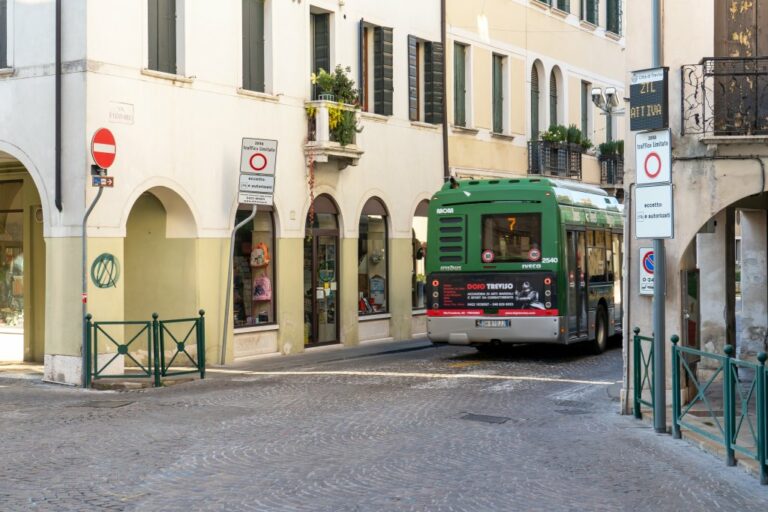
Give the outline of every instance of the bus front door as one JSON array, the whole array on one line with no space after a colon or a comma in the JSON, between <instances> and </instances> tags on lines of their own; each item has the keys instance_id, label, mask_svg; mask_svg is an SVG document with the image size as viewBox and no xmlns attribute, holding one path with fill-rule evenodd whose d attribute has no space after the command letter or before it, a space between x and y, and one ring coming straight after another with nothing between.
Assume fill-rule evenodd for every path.
<instances>
[{"instance_id":1,"label":"bus front door","mask_svg":"<svg viewBox=\"0 0 768 512\"><path fill-rule=\"evenodd\" d=\"M587 336L587 323L586 310L587 298L586 294L587 290L584 276L585 262L585 234L581 231L567 231L568 293L568 321L570 338L581 338Z\"/></svg>"}]
</instances>

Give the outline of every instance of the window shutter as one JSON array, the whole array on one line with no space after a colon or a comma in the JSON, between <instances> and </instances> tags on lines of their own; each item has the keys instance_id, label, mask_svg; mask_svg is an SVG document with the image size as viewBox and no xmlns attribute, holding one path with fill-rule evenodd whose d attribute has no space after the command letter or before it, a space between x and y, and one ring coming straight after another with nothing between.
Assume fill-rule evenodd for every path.
<instances>
[{"instance_id":1,"label":"window shutter","mask_svg":"<svg viewBox=\"0 0 768 512\"><path fill-rule=\"evenodd\" d=\"M442 43L432 42L425 43L425 121L429 123L440 124L444 122L444 71L443 67L444 49Z\"/></svg>"},{"instance_id":2,"label":"window shutter","mask_svg":"<svg viewBox=\"0 0 768 512\"><path fill-rule=\"evenodd\" d=\"M534 65L531 74L531 137L534 141L538 139L539 131L539 86L538 73Z\"/></svg>"},{"instance_id":3,"label":"window shutter","mask_svg":"<svg viewBox=\"0 0 768 512\"><path fill-rule=\"evenodd\" d=\"M558 121L557 115L558 101L557 80L553 71L550 77L550 126L557 125Z\"/></svg>"},{"instance_id":4,"label":"window shutter","mask_svg":"<svg viewBox=\"0 0 768 512\"><path fill-rule=\"evenodd\" d=\"M264 0L243 0L242 14L243 18L243 87L248 90L265 92L264 73L264 49L265 45L264 34Z\"/></svg>"},{"instance_id":5,"label":"window shutter","mask_svg":"<svg viewBox=\"0 0 768 512\"><path fill-rule=\"evenodd\" d=\"M148 0L148 49L149 53L148 58L148 68L154 70L159 70L158 59L158 30L159 8L159 0Z\"/></svg>"},{"instance_id":6,"label":"window shutter","mask_svg":"<svg viewBox=\"0 0 768 512\"><path fill-rule=\"evenodd\" d=\"M581 86L581 129L583 136L589 138L588 127L588 111L591 93L590 88L590 84L582 81Z\"/></svg>"},{"instance_id":7,"label":"window shutter","mask_svg":"<svg viewBox=\"0 0 768 512\"><path fill-rule=\"evenodd\" d=\"M359 71L358 78L358 97L359 103L365 111L367 110L366 85L367 80L366 73L366 36L365 21L361 17L358 29L359 44L358 67Z\"/></svg>"},{"instance_id":8,"label":"window shutter","mask_svg":"<svg viewBox=\"0 0 768 512\"><path fill-rule=\"evenodd\" d=\"M598 18L599 0L585 0L586 6L586 12L584 17L587 21L596 25L598 24Z\"/></svg>"},{"instance_id":9,"label":"window shutter","mask_svg":"<svg viewBox=\"0 0 768 512\"><path fill-rule=\"evenodd\" d=\"M330 68L330 42L329 23L330 19L328 14L313 14L314 26L313 42L314 52L314 67L313 72L318 73L321 68L331 73L332 71ZM320 91L319 86L315 86L314 91L316 98Z\"/></svg>"},{"instance_id":10,"label":"window shutter","mask_svg":"<svg viewBox=\"0 0 768 512\"><path fill-rule=\"evenodd\" d=\"M607 19L606 22L606 27L608 31L618 35L621 35L621 4L620 0L608 0L606 6L607 11L606 14Z\"/></svg>"},{"instance_id":11,"label":"window shutter","mask_svg":"<svg viewBox=\"0 0 768 512\"><path fill-rule=\"evenodd\" d=\"M570 12L570 0L558 0L557 3L557 8L565 12Z\"/></svg>"},{"instance_id":12,"label":"window shutter","mask_svg":"<svg viewBox=\"0 0 768 512\"><path fill-rule=\"evenodd\" d=\"M409 119L412 121L418 121L419 117L418 70L418 39L413 36L408 36L408 87L409 109Z\"/></svg>"},{"instance_id":13,"label":"window shutter","mask_svg":"<svg viewBox=\"0 0 768 512\"><path fill-rule=\"evenodd\" d=\"M493 86L493 131L496 133L503 133L503 77L502 73L503 69L503 57L494 54L493 59Z\"/></svg>"},{"instance_id":14,"label":"window shutter","mask_svg":"<svg viewBox=\"0 0 768 512\"><path fill-rule=\"evenodd\" d=\"M458 126L465 126L466 122L466 107L465 103L466 99L465 72L465 46L455 42L454 47L454 123Z\"/></svg>"},{"instance_id":15,"label":"window shutter","mask_svg":"<svg viewBox=\"0 0 768 512\"><path fill-rule=\"evenodd\" d=\"M7 0L0 0L0 69L7 67L8 63L7 54L7 41L8 37L7 20Z\"/></svg>"},{"instance_id":16,"label":"window shutter","mask_svg":"<svg viewBox=\"0 0 768 512\"><path fill-rule=\"evenodd\" d=\"M175 0L148 0L149 46L149 68L158 71L169 73L176 73L176 15Z\"/></svg>"},{"instance_id":17,"label":"window shutter","mask_svg":"<svg viewBox=\"0 0 768 512\"><path fill-rule=\"evenodd\" d=\"M379 27L374 28L374 109L375 113L388 116L393 114L393 31L391 28Z\"/></svg>"}]
</instances>

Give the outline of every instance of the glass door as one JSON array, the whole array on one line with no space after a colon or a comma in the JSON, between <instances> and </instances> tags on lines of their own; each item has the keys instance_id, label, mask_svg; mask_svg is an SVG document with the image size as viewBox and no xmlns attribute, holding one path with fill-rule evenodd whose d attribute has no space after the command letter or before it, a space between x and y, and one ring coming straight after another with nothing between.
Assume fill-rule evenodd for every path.
<instances>
[{"instance_id":1,"label":"glass door","mask_svg":"<svg viewBox=\"0 0 768 512\"><path fill-rule=\"evenodd\" d=\"M339 276L339 241L336 215L332 213L316 213L310 223L308 219L304 247L304 276L303 280L304 302L304 337L305 347L339 342L339 312L338 308ZM317 202L322 207L323 203Z\"/></svg>"},{"instance_id":2,"label":"glass door","mask_svg":"<svg viewBox=\"0 0 768 512\"><path fill-rule=\"evenodd\" d=\"M584 232L576 231L567 231L568 273L568 316L569 334L573 339L587 335L586 306L586 286L584 275L584 259L585 255Z\"/></svg>"}]
</instances>

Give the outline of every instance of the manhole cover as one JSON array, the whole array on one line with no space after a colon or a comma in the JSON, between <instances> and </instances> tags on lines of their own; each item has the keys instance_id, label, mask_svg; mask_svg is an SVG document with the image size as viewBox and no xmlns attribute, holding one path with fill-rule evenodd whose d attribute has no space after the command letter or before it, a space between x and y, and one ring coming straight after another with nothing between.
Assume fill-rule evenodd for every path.
<instances>
[{"instance_id":1,"label":"manhole cover","mask_svg":"<svg viewBox=\"0 0 768 512\"><path fill-rule=\"evenodd\" d=\"M502 424L510 420L510 418L497 416L473 414L468 413L461 416L461 419L480 422L495 424Z\"/></svg>"},{"instance_id":2,"label":"manhole cover","mask_svg":"<svg viewBox=\"0 0 768 512\"><path fill-rule=\"evenodd\" d=\"M118 401L95 400L91 401L87 401L82 403L75 404L69 407L78 407L101 408L117 408L126 406L135 402L131 401Z\"/></svg>"}]
</instances>

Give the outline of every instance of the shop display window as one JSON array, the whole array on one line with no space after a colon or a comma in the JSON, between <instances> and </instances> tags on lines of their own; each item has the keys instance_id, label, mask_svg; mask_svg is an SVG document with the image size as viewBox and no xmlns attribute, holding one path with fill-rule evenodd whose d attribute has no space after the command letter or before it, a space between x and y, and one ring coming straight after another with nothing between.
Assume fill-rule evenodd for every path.
<instances>
[{"instance_id":1,"label":"shop display window","mask_svg":"<svg viewBox=\"0 0 768 512\"><path fill-rule=\"evenodd\" d=\"M23 238L22 181L9 181L0 183L0 328L23 328L24 322L24 257Z\"/></svg>"},{"instance_id":2,"label":"shop display window","mask_svg":"<svg viewBox=\"0 0 768 512\"><path fill-rule=\"evenodd\" d=\"M384 313L388 312L388 251L387 220L386 211L382 203L376 199L371 199L366 203L359 221L358 266L358 311L361 316L366 315Z\"/></svg>"},{"instance_id":3,"label":"shop display window","mask_svg":"<svg viewBox=\"0 0 768 512\"><path fill-rule=\"evenodd\" d=\"M234 328L242 328L275 323L275 250L274 223L271 211L263 211L260 206L258 213L252 221L237 232L235 239L233 267L233 298ZM240 223L250 215L251 210L238 210L235 223Z\"/></svg>"}]
</instances>

